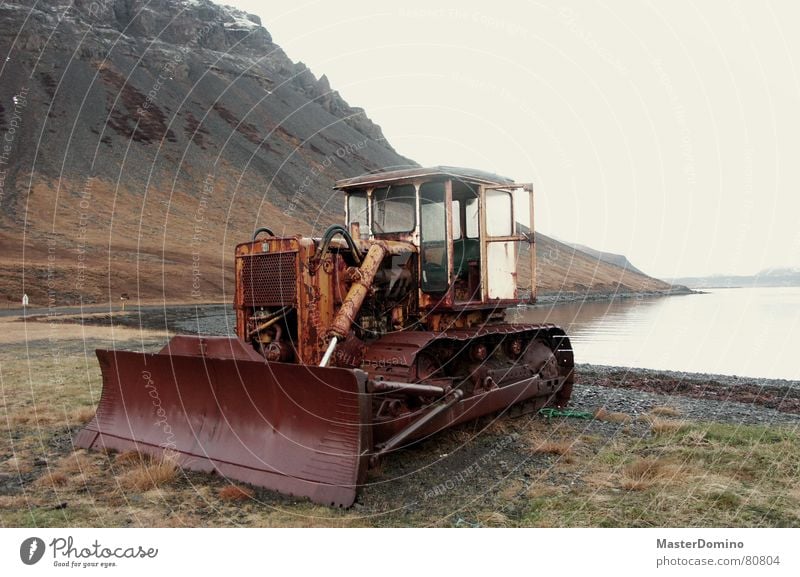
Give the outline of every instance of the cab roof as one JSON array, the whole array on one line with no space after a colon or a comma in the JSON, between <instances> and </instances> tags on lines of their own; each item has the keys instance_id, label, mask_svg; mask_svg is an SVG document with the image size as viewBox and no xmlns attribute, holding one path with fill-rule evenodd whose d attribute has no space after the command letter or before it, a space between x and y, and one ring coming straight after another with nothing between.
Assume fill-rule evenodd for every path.
<instances>
[{"instance_id":1,"label":"cab roof","mask_svg":"<svg viewBox=\"0 0 800 577\"><path fill-rule=\"evenodd\" d=\"M383 170L374 172L356 177L340 180L336 182L333 188L337 190L347 191L353 189L377 185L386 185L423 178L433 180L451 178L469 183L478 184L500 185L514 183L511 179L491 173L479 170L466 168L445 166L424 167L396 170Z\"/></svg>"}]
</instances>

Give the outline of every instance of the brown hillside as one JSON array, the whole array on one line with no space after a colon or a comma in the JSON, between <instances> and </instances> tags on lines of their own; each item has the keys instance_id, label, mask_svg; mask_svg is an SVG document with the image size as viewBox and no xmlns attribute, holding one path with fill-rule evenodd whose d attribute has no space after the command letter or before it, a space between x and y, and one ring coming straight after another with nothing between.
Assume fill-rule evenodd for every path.
<instances>
[{"instance_id":1,"label":"brown hillside","mask_svg":"<svg viewBox=\"0 0 800 577\"><path fill-rule=\"evenodd\" d=\"M0 52L10 56L0 67L0 138L11 143L0 164L0 299L17 304L25 291L37 305L117 302L123 293L140 302L230 300L233 247L262 225L284 234L319 234L328 224L342 220L342 198L330 188L335 180L378 169L415 164L395 151L363 110L347 104L322 75L318 80L303 64L291 61L254 16L203 0L103 0L88 2L23 0L0 4ZM540 235L538 277L542 293L663 290L669 285L625 270Z\"/></svg>"},{"instance_id":2,"label":"brown hillside","mask_svg":"<svg viewBox=\"0 0 800 577\"><path fill-rule=\"evenodd\" d=\"M541 234L537 234L537 282L540 295L559 293L599 293L608 294L668 291L672 285L633 270L607 262L597 255L589 254Z\"/></svg>"}]
</instances>

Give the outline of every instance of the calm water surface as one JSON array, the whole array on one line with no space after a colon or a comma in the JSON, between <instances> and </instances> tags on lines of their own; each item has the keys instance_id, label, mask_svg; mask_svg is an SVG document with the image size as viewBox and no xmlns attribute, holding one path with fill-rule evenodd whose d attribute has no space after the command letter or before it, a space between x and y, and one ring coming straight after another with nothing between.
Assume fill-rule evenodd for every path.
<instances>
[{"instance_id":1,"label":"calm water surface","mask_svg":"<svg viewBox=\"0 0 800 577\"><path fill-rule=\"evenodd\" d=\"M800 287L773 288L707 289L708 294L675 296L640 300L629 299L610 302L576 303L520 309L512 315L516 322L552 322L565 328L572 339L576 362L731 375L800 380Z\"/></svg>"}]
</instances>

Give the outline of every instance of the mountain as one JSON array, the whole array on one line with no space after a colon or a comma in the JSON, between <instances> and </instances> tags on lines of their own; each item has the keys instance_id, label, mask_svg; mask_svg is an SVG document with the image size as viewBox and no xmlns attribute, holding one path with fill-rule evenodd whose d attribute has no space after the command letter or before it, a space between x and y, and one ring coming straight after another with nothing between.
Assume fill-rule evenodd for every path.
<instances>
[{"instance_id":1,"label":"mountain","mask_svg":"<svg viewBox=\"0 0 800 577\"><path fill-rule=\"evenodd\" d=\"M8 59L0 65L0 129L9 145L0 161L2 225L0 268L7 297L17 301L23 289L39 304L51 297L60 303L115 298L122 292L135 293L147 299L190 299L192 292L176 282L192 274L199 298L222 299L234 244L248 237L258 225L307 234L337 220L343 201L330 193L332 181L384 167L416 165L393 149L362 109L349 106L323 77L317 79L305 65L291 61L253 15L200 0L62 0L43 3L31 1L0 3L0 51Z\"/></svg>"},{"instance_id":2,"label":"mountain","mask_svg":"<svg viewBox=\"0 0 800 577\"><path fill-rule=\"evenodd\" d=\"M564 243L598 260L612 264L618 267L643 275L646 274L632 265L625 255L599 251L585 245L572 243Z\"/></svg>"},{"instance_id":3,"label":"mountain","mask_svg":"<svg viewBox=\"0 0 800 577\"><path fill-rule=\"evenodd\" d=\"M343 199L330 188L335 180L383 168L417 166L396 151L362 109L347 104L324 76L317 78L304 64L292 61L274 41L256 16L201 0L15 0L0 5L0 87L0 296L17 303L24 290L37 305L117 301L123 293L138 301L231 301L233 247L262 225L284 234L319 234L328 224L341 221ZM645 286L663 290L668 285L540 236L541 291L636 291Z\"/></svg>"},{"instance_id":4,"label":"mountain","mask_svg":"<svg viewBox=\"0 0 800 577\"><path fill-rule=\"evenodd\" d=\"M779 268L766 268L754 275L715 275L700 277L686 277L673 279L672 282L683 284L693 288L723 288L746 287L776 287L787 286L796 287L800 286L800 267L781 267Z\"/></svg>"},{"instance_id":5,"label":"mountain","mask_svg":"<svg viewBox=\"0 0 800 577\"><path fill-rule=\"evenodd\" d=\"M689 292L685 287L673 285L646 275L635 268L612 263L601 257L604 253L591 249L587 251L537 233L537 285L541 300L567 300L595 296L607 297L635 294L673 294ZM527 277L529 267L520 270L521 277ZM629 264L625 257L621 257L622 261ZM526 262L524 255L520 261Z\"/></svg>"}]
</instances>

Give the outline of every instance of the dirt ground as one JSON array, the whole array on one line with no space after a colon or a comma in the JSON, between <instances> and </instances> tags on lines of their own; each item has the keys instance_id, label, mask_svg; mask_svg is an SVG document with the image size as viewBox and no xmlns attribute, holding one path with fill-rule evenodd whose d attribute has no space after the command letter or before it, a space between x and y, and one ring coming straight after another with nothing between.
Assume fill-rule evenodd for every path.
<instances>
[{"instance_id":1,"label":"dirt ground","mask_svg":"<svg viewBox=\"0 0 800 577\"><path fill-rule=\"evenodd\" d=\"M0 421L0 525L6 526L333 526L800 526L800 447L796 405L779 402L777 407L709 394L686 395L673 376L585 367L574 390L573 408L593 414L593 418L492 417L450 430L393 455L371 472L354 506L346 510L332 509L213 475L182 471L167 461L159 462L133 455L74 450L71 437L92 417L100 392L100 372L92 350L100 346L134 350L157 350L171 331L103 323L97 325L47 317L34 321L0 317ZM713 379L706 379L704 387L716 391ZM647 388L627 385L636 380L647 383Z\"/></svg>"}]
</instances>

